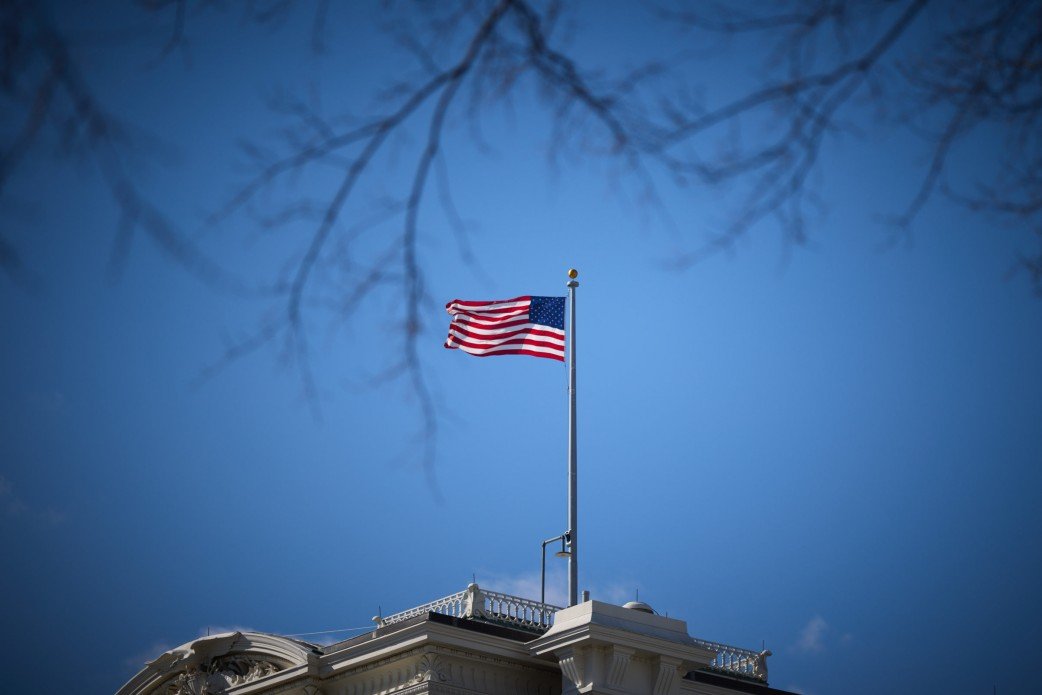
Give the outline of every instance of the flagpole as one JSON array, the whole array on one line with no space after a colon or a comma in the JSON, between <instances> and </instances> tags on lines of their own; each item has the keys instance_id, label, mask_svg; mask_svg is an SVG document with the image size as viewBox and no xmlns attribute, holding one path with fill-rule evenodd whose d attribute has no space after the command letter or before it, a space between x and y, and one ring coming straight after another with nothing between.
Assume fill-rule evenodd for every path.
<instances>
[{"instance_id":1,"label":"flagpole","mask_svg":"<svg viewBox=\"0 0 1042 695\"><path fill-rule=\"evenodd\" d=\"M575 290L579 284L575 279L579 273L573 268L568 271L569 281L566 285L569 289L568 362L568 395L569 399L568 420L568 499L569 575L568 583L569 597L569 607L578 604L578 563L577 540L577 449L576 426L576 325Z\"/></svg>"}]
</instances>

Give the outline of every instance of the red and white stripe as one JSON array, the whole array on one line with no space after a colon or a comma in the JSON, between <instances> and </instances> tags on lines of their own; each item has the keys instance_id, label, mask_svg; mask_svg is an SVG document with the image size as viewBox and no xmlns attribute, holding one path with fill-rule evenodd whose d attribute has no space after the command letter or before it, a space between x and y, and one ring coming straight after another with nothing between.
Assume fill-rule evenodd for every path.
<instances>
[{"instance_id":1,"label":"red and white stripe","mask_svg":"<svg viewBox=\"0 0 1042 695\"><path fill-rule=\"evenodd\" d=\"M565 331L553 327L529 322L530 295L507 300L479 302L475 301L454 300L445 305L452 318L444 348L459 349L477 356L520 354L555 359L564 362L565 346Z\"/></svg>"}]
</instances>

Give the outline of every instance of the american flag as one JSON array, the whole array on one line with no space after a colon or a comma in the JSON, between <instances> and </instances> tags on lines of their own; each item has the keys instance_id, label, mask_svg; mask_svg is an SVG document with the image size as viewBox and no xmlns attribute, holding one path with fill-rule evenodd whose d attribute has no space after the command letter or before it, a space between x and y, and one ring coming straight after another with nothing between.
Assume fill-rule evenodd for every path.
<instances>
[{"instance_id":1,"label":"american flag","mask_svg":"<svg viewBox=\"0 0 1042 695\"><path fill-rule=\"evenodd\" d=\"M564 321L565 297L522 296L513 299L490 301L467 301L456 299L445 306L452 318L444 348L459 349L478 356L517 354L548 358L564 361L565 340Z\"/></svg>"}]
</instances>

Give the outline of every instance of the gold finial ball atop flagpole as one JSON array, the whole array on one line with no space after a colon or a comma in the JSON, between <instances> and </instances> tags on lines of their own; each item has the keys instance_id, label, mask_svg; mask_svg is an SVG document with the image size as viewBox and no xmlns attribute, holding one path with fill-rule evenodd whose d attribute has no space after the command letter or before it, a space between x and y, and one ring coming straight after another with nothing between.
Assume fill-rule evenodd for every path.
<instances>
[{"instance_id":1,"label":"gold finial ball atop flagpole","mask_svg":"<svg viewBox=\"0 0 1042 695\"><path fill-rule=\"evenodd\" d=\"M569 278L574 279L578 276L578 272L576 269L572 268L568 270L567 274Z\"/></svg>"}]
</instances>

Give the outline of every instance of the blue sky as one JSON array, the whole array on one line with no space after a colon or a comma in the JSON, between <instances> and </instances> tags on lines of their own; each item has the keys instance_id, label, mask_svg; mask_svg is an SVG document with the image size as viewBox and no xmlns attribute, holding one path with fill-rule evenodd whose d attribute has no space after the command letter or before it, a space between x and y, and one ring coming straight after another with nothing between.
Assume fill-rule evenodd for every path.
<instances>
[{"instance_id":1,"label":"blue sky","mask_svg":"<svg viewBox=\"0 0 1042 695\"><path fill-rule=\"evenodd\" d=\"M581 587L615 603L639 596L705 639L771 650L771 684L809 694L931 691L979 693L1027 692L1042 618L1039 486L1042 481L1042 304L1022 277L1006 275L1018 251L1031 252L1031 238L937 198L925 207L909 241L887 248L880 216L902 210L920 180L930 151L908 131L867 120L863 134L829 142L812 182L824 203L806 246L791 247L770 220L728 252L678 272L668 262L708 237L735 193L661 184L662 212L641 202L637 185L603 158L577 154L548 165L551 117L532 86L521 86L511 106L494 105L482 125L492 151L483 151L462 119L451 119L444 150L452 187L479 269L463 262L444 212L433 199L421 207L419 251L427 290L419 355L438 407L435 495L423 472L417 399L405 380L371 383L400 355L399 293L378 292L346 321L315 311L306 318L321 415L315 418L295 369L273 345L234 362L200 385L199 372L272 311L271 303L210 288L138 234L119 280L106 273L120 214L89 161L69 160L41 142L2 194L6 233L40 282L30 290L3 279L0 444L0 613L9 686L26 687L54 665L54 691L112 692L155 655L219 626L296 633L365 626L376 611L394 612L461 589L471 582L537 597L540 541L565 530L566 370L557 362L519 357L481 360L443 349L447 300L563 294L567 267L580 269L579 375ZM239 141L273 142L286 119L266 106L272 93L319 94L328 113L370 113L376 92L415 61L379 31L379 5L336 6L329 17L326 54L310 51L307 7L273 27L243 21L234 11L192 10L188 49L154 63L170 21L113 2L97 13L67 2L50 4L101 102L149 137L135 152L134 180L203 251L240 276L265 279L298 251L311 226L262 231L247 214L206 224L248 174ZM570 48L583 65L619 68L685 45L633 5L612 3L575 8ZM376 165L337 233L365 214L363 202L402 194L422 138L421 117ZM999 132L981 132L955 154L950 175L956 182L989 173ZM741 64L694 63L684 75L721 95L752 73ZM328 195L336 179L316 170L271 193L272 200ZM373 259L399 220L358 242L361 257ZM565 568L553 565L551 596L562 600Z\"/></svg>"}]
</instances>

